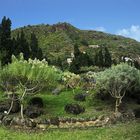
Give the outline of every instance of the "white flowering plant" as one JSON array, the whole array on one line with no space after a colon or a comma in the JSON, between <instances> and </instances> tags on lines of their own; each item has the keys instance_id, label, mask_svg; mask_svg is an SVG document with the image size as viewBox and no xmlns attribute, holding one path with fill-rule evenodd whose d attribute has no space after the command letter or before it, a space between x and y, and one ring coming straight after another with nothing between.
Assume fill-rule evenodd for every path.
<instances>
[{"instance_id":1,"label":"white flowering plant","mask_svg":"<svg viewBox=\"0 0 140 140\"><path fill-rule=\"evenodd\" d=\"M66 88L70 88L73 89L73 93L74 91L74 89L80 86L81 79L80 75L77 75L73 73L69 72L63 72L62 77L62 81L63 81Z\"/></svg>"},{"instance_id":2,"label":"white flowering plant","mask_svg":"<svg viewBox=\"0 0 140 140\"><path fill-rule=\"evenodd\" d=\"M24 60L23 55L21 53L19 58L17 58L14 56L12 56L12 63L7 65L7 66L0 70L0 84L2 88L7 92L5 93L10 93L18 95L18 98L21 104L21 116L23 119L23 103L24 99L27 95L31 95L37 93L45 87L45 88L49 88L48 89L56 86L61 77L61 71L52 66L48 66L48 62L44 59L41 61L37 59L31 60L33 59ZM10 113L10 110L7 112Z\"/></svg>"}]
</instances>

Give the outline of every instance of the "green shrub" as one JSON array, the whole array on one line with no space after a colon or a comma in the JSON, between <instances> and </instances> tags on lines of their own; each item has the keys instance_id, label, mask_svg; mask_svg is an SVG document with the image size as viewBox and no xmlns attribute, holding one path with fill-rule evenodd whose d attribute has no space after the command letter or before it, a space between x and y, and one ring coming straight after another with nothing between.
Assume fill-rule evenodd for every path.
<instances>
[{"instance_id":1,"label":"green shrub","mask_svg":"<svg viewBox=\"0 0 140 140\"><path fill-rule=\"evenodd\" d=\"M138 85L139 85L138 77L140 76L139 73L139 72L136 68L132 67L127 64L123 63L120 64L115 66L113 66L109 69L106 69L105 71L97 73L95 76L96 80L96 84L97 86L100 90L104 90L109 93L110 93L111 96L116 99L115 111L118 112L118 109L122 101L122 99L125 95L126 91L130 90Z\"/></svg>"},{"instance_id":2,"label":"green shrub","mask_svg":"<svg viewBox=\"0 0 140 140\"><path fill-rule=\"evenodd\" d=\"M2 69L1 68L0 77L0 84L7 93L7 94L11 93L12 94L16 93L19 97L19 98L21 105L21 114L23 119L23 105L24 99L27 95L31 95L36 93L43 89L45 87L50 88L55 87L58 81L61 77L61 72L54 67L48 66L48 65L47 61L43 60L41 61L36 59L32 60L33 59L25 60L23 58L23 54L21 54L19 59L18 59L14 56L12 56L12 63L7 65L7 66Z\"/></svg>"}]
</instances>

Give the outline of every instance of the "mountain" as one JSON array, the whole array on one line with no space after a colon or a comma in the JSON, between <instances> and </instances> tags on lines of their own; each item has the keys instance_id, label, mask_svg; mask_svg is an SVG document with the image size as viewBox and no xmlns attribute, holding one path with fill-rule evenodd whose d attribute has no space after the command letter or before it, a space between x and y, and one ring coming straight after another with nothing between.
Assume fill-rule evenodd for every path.
<instances>
[{"instance_id":1,"label":"mountain","mask_svg":"<svg viewBox=\"0 0 140 140\"><path fill-rule=\"evenodd\" d=\"M46 24L36 25L31 26L31 25L26 26L19 28L16 29L12 31L12 37L16 37L18 33L22 30L24 31L27 39L30 38L30 34L33 32L35 33L38 39L39 43L39 47L41 47L44 55L48 56L49 59L57 59L58 57L63 58L70 57L70 55L73 50L73 46L75 43L79 44L81 52L82 51L86 51L92 56L97 49L101 46L107 46L110 51L114 59L118 59L122 56L128 56L132 58L135 58L136 56L140 56L140 43L133 39L127 38L120 36L110 34L97 31L89 30L81 30L75 27L68 23L59 23L51 25Z\"/></svg>"}]
</instances>

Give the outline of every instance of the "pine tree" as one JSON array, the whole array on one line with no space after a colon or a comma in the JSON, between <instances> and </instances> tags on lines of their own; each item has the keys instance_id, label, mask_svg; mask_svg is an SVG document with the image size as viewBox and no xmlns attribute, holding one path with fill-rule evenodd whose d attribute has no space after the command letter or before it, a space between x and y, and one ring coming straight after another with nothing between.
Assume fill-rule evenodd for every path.
<instances>
[{"instance_id":1,"label":"pine tree","mask_svg":"<svg viewBox=\"0 0 140 140\"><path fill-rule=\"evenodd\" d=\"M78 62L76 59L74 59L71 64L69 70L71 72L75 73L75 74L79 73L80 67L79 63Z\"/></svg>"},{"instance_id":2,"label":"pine tree","mask_svg":"<svg viewBox=\"0 0 140 140\"><path fill-rule=\"evenodd\" d=\"M74 54L75 58L78 57L81 53L79 49L78 44L75 44L74 47Z\"/></svg>"},{"instance_id":3,"label":"pine tree","mask_svg":"<svg viewBox=\"0 0 140 140\"><path fill-rule=\"evenodd\" d=\"M111 67L112 63L111 53L110 55L109 51L107 47L105 47L104 60L104 66L107 67Z\"/></svg>"},{"instance_id":4,"label":"pine tree","mask_svg":"<svg viewBox=\"0 0 140 140\"><path fill-rule=\"evenodd\" d=\"M31 33L30 46L31 53L31 57L32 59L37 58L41 60L43 58L43 54L41 48L38 47L38 40L35 34L33 33Z\"/></svg>"},{"instance_id":5,"label":"pine tree","mask_svg":"<svg viewBox=\"0 0 140 140\"><path fill-rule=\"evenodd\" d=\"M11 20L8 18L7 18L4 16L1 22L0 27L0 47L1 63L3 65L8 64L11 60L12 51L12 47L11 32Z\"/></svg>"},{"instance_id":6,"label":"pine tree","mask_svg":"<svg viewBox=\"0 0 140 140\"><path fill-rule=\"evenodd\" d=\"M104 59L102 47L99 52L99 57L98 61L99 63L99 67L103 67L104 65Z\"/></svg>"},{"instance_id":7,"label":"pine tree","mask_svg":"<svg viewBox=\"0 0 140 140\"><path fill-rule=\"evenodd\" d=\"M21 53L22 52L24 56L24 59L28 60L26 59L30 58L30 54L32 54L30 52L29 45L25 37L25 35L23 31L23 29L20 34L20 36L18 40L17 40L19 52Z\"/></svg>"}]
</instances>

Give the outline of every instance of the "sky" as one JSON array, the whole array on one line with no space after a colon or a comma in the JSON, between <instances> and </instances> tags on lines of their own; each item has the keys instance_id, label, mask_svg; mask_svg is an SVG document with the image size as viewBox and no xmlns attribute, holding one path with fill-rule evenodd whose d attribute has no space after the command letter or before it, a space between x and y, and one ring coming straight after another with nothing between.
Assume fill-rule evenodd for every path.
<instances>
[{"instance_id":1,"label":"sky","mask_svg":"<svg viewBox=\"0 0 140 140\"><path fill-rule=\"evenodd\" d=\"M12 21L12 29L28 25L45 24L54 24L58 22L66 22L70 23L76 27L80 29L85 29L96 30L105 32L113 34L121 35L133 38L140 42L140 0L0 0L0 20L1 20L3 16L9 17Z\"/></svg>"}]
</instances>

